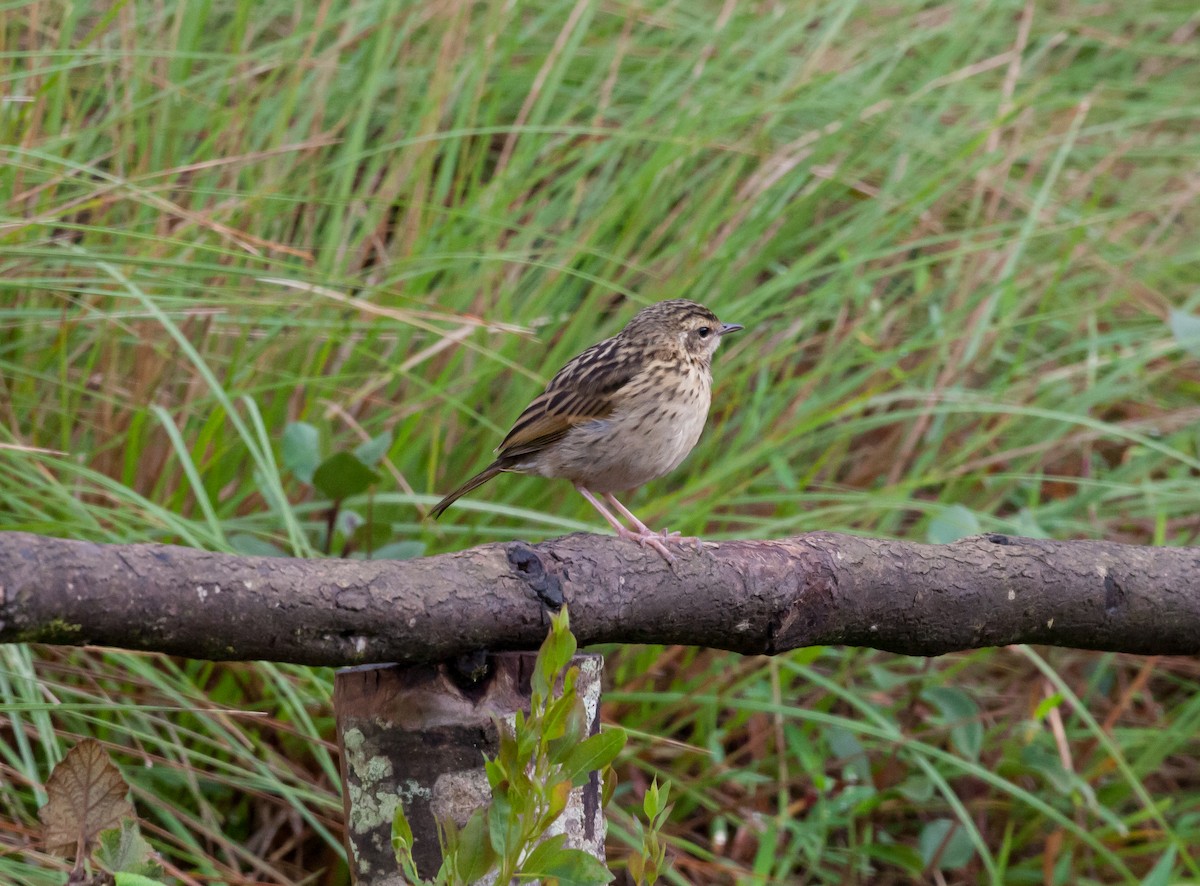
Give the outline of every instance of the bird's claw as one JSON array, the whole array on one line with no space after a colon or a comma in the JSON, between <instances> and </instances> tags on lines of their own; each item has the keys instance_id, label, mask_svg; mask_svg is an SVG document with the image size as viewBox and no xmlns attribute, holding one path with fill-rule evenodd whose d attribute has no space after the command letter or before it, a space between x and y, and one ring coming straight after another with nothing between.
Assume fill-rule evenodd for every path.
<instances>
[{"instance_id":1,"label":"bird's claw","mask_svg":"<svg viewBox=\"0 0 1200 886\"><path fill-rule=\"evenodd\" d=\"M698 537L683 537L680 531L668 531L665 527L661 533L662 540L676 542L682 544L691 543L692 547L698 552L703 551L703 540Z\"/></svg>"},{"instance_id":2,"label":"bird's claw","mask_svg":"<svg viewBox=\"0 0 1200 886\"><path fill-rule=\"evenodd\" d=\"M683 537L679 531L668 532L665 528L662 532L655 532L651 530L637 531L622 529L621 537L635 542L644 547L650 547L657 551L668 562L674 563L676 559L667 547L665 543L682 544L690 544L697 552L702 551L702 540L698 537Z\"/></svg>"},{"instance_id":3,"label":"bird's claw","mask_svg":"<svg viewBox=\"0 0 1200 886\"><path fill-rule=\"evenodd\" d=\"M669 532L665 528L659 536L664 541L680 544L690 544L696 551L702 551L702 539L698 537L690 537L682 536L681 532L677 531Z\"/></svg>"},{"instance_id":4,"label":"bird's claw","mask_svg":"<svg viewBox=\"0 0 1200 886\"><path fill-rule=\"evenodd\" d=\"M674 563L676 558L663 543L660 539L654 536L639 536L638 540L640 544L654 548L668 563Z\"/></svg>"},{"instance_id":5,"label":"bird's claw","mask_svg":"<svg viewBox=\"0 0 1200 886\"><path fill-rule=\"evenodd\" d=\"M668 563L673 563L676 559L663 542L671 539L648 530L640 532L622 528L619 533L622 538L635 542L644 547L651 547L661 555Z\"/></svg>"}]
</instances>

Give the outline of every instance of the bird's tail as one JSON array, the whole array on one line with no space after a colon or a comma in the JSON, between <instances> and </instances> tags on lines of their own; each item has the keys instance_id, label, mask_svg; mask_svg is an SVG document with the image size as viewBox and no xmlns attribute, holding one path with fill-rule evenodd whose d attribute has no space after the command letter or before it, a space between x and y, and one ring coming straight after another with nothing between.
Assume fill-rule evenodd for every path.
<instances>
[{"instance_id":1,"label":"bird's tail","mask_svg":"<svg viewBox=\"0 0 1200 886\"><path fill-rule=\"evenodd\" d=\"M431 511L430 516L436 520L452 503L462 496L482 485L504 470L497 461L492 463L482 471L445 496Z\"/></svg>"}]
</instances>

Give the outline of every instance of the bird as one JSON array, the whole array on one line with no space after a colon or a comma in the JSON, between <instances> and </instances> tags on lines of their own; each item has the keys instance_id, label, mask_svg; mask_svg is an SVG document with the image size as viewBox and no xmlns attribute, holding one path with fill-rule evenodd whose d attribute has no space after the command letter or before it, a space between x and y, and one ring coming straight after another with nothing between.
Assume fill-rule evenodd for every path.
<instances>
[{"instance_id":1,"label":"bird","mask_svg":"<svg viewBox=\"0 0 1200 886\"><path fill-rule=\"evenodd\" d=\"M436 520L452 503L504 471L569 480L620 537L652 548L668 561L675 560L666 542L689 542L699 546L699 539L681 537L679 532L653 532L615 497L615 493L634 489L677 468L695 446L706 422L711 402L711 360L722 338L745 327L720 321L709 308L687 299L670 299L651 304L638 312L618 334L591 346L564 365L518 417L496 451L495 460L440 500L430 513ZM627 528L597 495L629 522Z\"/></svg>"}]
</instances>

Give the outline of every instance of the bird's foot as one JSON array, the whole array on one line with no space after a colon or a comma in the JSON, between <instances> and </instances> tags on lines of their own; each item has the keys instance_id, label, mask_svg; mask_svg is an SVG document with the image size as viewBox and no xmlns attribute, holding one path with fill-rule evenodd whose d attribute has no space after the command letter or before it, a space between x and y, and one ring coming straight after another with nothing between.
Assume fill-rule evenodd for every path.
<instances>
[{"instance_id":1,"label":"bird's foot","mask_svg":"<svg viewBox=\"0 0 1200 886\"><path fill-rule=\"evenodd\" d=\"M634 531L621 526L617 533L621 538L633 541L644 547L654 548L668 563L673 563L676 559L663 542L675 540L651 531Z\"/></svg>"},{"instance_id":2,"label":"bird's foot","mask_svg":"<svg viewBox=\"0 0 1200 886\"><path fill-rule=\"evenodd\" d=\"M703 550L703 540L698 537L683 537L680 531L669 531L665 528L659 533L655 533L665 541L682 544L691 544L694 549L699 552Z\"/></svg>"},{"instance_id":3,"label":"bird's foot","mask_svg":"<svg viewBox=\"0 0 1200 886\"><path fill-rule=\"evenodd\" d=\"M644 547L650 547L659 552L661 556L669 562L675 562L675 557L665 545L669 544L690 544L698 551L702 550L702 540L697 537L683 537L679 531L669 532L665 529L661 532L655 532L646 528L636 531L621 527L618 533L622 538L637 542Z\"/></svg>"},{"instance_id":4,"label":"bird's foot","mask_svg":"<svg viewBox=\"0 0 1200 886\"><path fill-rule=\"evenodd\" d=\"M694 537L683 537L679 531L672 532L665 529L660 532L653 531L615 498L611 493L606 493L605 497L630 523L634 529L625 526L585 487L577 485L578 490L596 509L610 525L620 538L634 541L643 546L653 548L669 563L675 563L675 556L666 548L666 543L692 544L698 552L702 549L702 540Z\"/></svg>"}]
</instances>

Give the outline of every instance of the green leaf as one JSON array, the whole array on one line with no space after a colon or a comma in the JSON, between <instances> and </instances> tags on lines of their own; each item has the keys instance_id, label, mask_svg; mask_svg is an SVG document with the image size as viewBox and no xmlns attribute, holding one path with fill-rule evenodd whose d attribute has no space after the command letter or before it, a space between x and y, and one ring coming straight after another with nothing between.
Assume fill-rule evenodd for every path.
<instances>
[{"instance_id":1,"label":"green leaf","mask_svg":"<svg viewBox=\"0 0 1200 886\"><path fill-rule=\"evenodd\" d=\"M519 876L523 881L554 878L560 886L597 886L611 882L615 877L602 862L582 850L573 848L560 848L555 853L550 853L544 858L536 871L523 865Z\"/></svg>"},{"instance_id":2,"label":"green leaf","mask_svg":"<svg viewBox=\"0 0 1200 886\"><path fill-rule=\"evenodd\" d=\"M927 823L918 838L918 847L925 867L929 867L936 860L937 867L941 870L955 870L965 867L973 858L975 851L966 829L953 820L947 819L937 819Z\"/></svg>"},{"instance_id":3,"label":"green leaf","mask_svg":"<svg viewBox=\"0 0 1200 886\"><path fill-rule=\"evenodd\" d=\"M474 811L458 835L457 868L462 879L469 883L473 883L483 878L495 865L496 857L485 829L485 818L483 809Z\"/></svg>"},{"instance_id":4,"label":"green leaf","mask_svg":"<svg viewBox=\"0 0 1200 886\"><path fill-rule=\"evenodd\" d=\"M371 552L370 559L377 560L404 560L419 557L425 553L426 547L425 543L417 541L408 540L384 544Z\"/></svg>"},{"instance_id":5,"label":"green leaf","mask_svg":"<svg viewBox=\"0 0 1200 886\"><path fill-rule=\"evenodd\" d=\"M1175 846L1171 845L1151 870L1141 882L1141 886L1169 886L1174 880L1172 876L1177 857L1177 851Z\"/></svg>"},{"instance_id":6,"label":"green leaf","mask_svg":"<svg viewBox=\"0 0 1200 886\"><path fill-rule=\"evenodd\" d=\"M487 814L488 833L490 844L500 858L504 858L518 851L517 841L519 836L519 822L514 814L513 806L506 791L494 789L492 799Z\"/></svg>"},{"instance_id":7,"label":"green leaf","mask_svg":"<svg viewBox=\"0 0 1200 886\"><path fill-rule=\"evenodd\" d=\"M1170 313L1168 322L1173 336L1179 345L1194 356L1200 357L1200 317L1192 315L1174 308Z\"/></svg>"},{"instance_id":8,"label":"green leaf","mask_svg":"<svg viewBox=\"0 0 1200 886\"><path fill-rule=\"evenodd\" d=\"M356 447L353 454L365 465L373 467L379 463L386 454L391 445L393 438L391 431L384 432Z\"/></svg>"},{"instance_id":9,"label":"green leaf","mask_svg":"<svg viewBox=\"0 0 1200 886\"><path fill-rule=\"evenodd\" d=\"M435 818L438 839L443 859L451 861L450 865L443 864L443 868L452 867L456 861L460 845L460 830L453 818ZM403 865L406 858L411 862L411 856L398 854L398 858ZM482 814L483 810L478 809L475 811Z\"/></svg>"},{"instance_id":10,"label":"green leaf","mask_svg":"<svg viewBox=\"0 0 1200 886\"><path fill-rule=\"evenodd\" d=\"M539 819L539 823L547 828L557 820L564 810L569 800L572 787L571 781L563 780L546 786L543 800L545 804L543 815Z\"/></svg>"},{"instance_id":11,"label":"green leaf","mask_svg":"<svg viewBox=\"0 0 1200 886\"><path fill-rule=\"evenodd\" d=\"M562 765L564 777L569 779L573 785L577 787L587 782L591 772L603 769L613 761L624 747L627 739L626 733L620 728L612 727L606 729L582 742L569 752Z\"/></svg>"},{"instance_id":12,"label":"green leaf","mask_svg":"<svg viewBox=\"0 0 1200 886\"><path fill-rule=\"evenodd\" d=\"M527 728L518 729L515 734L516 740L516 759L519 764L509 770L510 780L515 782L527 776L529 764L534 760L535 753L543 746L539 732L539 724L533 720Z\"/></svg>"},{"instance_id":13,"label":"green leaf","mask_svg":"<svg viewBox=\"0 0 1200 886\"><path fill-rule=\"evenodd\" d=\"M484 764L486 777L493 792L506 780L507 774L505 766L498 758L494 759L486 759ZM504 739L502 736L501 740L503 749L503 743ZM515 750L515 742L511 745Z\"/></svg>"},{"instance_id":14,"label":"green leaf","mask_svg":"<svg viewBox=\"0 0 1200 886\"><path fill-rule=\"evenodd\" d=\"M606 808L610 803L618 785L618 777L615 769L609 767L604 773L601 802L602 808Z\"/></svg>"},{"instance_id":15,"label":"green leaf","mask_svg":"<svg viewBox=\"0 0 1200 886\"><path fill-rule=\"evenodd\" d=\"M337 501L362 493L373 483L379 479L378 474L363 463L351 453L342 451L334 454L321 463L316 469L312 477L312 483L322 495L330 499Z\"/></svg>"},{"instance_id":16,"label":"green leaf","mask_svg":"<svg viewBox=\"0 0 1200 886\"><path fill-rule=\"evenodd\" d=\"M669 802L670 790L670 782L664 782L650 806L656 810L652 813L647 813L650 823L651 829L656 832L662 827L675 805ZM644 809L646 805L644 800Z\"/></svg>"},{"instance_id":17,"label":"green leaf","mask_svg":"<svg viewBox=\"0 0 1200 886\"><path fill-rule=\"evenodd\" d=\"M541 722L541 738L552 748L551 755L553 759L555 745L565 734L574 711L574 704L579 699L571 694L553 699L546 707L545 713Z\"/></svg>"},{"instance_id":18,"label":"green leaf","mask_svg":"<svg viewBox=\"0 0 1200 886\"><path fill-rule=\"evenodd\" d=\"M919 806L928 803L934 795L935 789L933 781L927 776L923 774L914 774L909 776L894 787L900 794L914 806Z\"/></svg>"},{"instance_id":19,"label":"green leaf","mask_svg":"<svg viewBox=\"0 0 1200 886\"><path fill-rule=\"evenodd\" d=\"M660 807L660 792L656 775L646 792L643 801L643 811L647 818L652 820L657 813Z\"/></svg>"},{"instance_id":20,"label":"green leaf","mask_svg":"<svg viewBox=\"0 0 1200 886\"><path fill-rule=\"evenodd\" d=\"M549 837L534 847L522 863L517 873L518 878L531 878L545 876L545 872L552 858L563 849L567 836L564 832Z\"/></svg>"},{"instance_id":21,"label":"green leaf","mask_svg":"<svg viewBox=\"0 0 1200 886\"><path fill-rule=\"evenodd\" d=\"M1035 709L1033 719L1040 721L1046 717L1051 711L1061 706L1065 699L1061 693L1056 692L1041 701Z\"/></svg>"},{"instance_id":22,"label":"green leaf","mask_svg":"<svg viewBox=\"0 0 1200 886\"><path fill-rule=\"evenodd\" d=\"M640 854L634 853L629 856L626 861L627 871L633 883L640 884L644 882L645 876L646 858Z\"/></svg>"},{"instance_id":23,"label":"green leaf","mask_svg":"<svg viewBox=\"0 0 1200 886\"><path fill-rule=\"evenodd\" d=\"M397 805L393 820L391 843L396 852L412 850L413 842L413 834L402 805Z\"/></svg>"},{"instance_id":24,"label":"green leaf","mask_svg":"<svg viewBox=\"0 0 1200 886\"><path fill-rule=\"evenodd\" d=\"M557 700L552 710L557 711L557 705L569 705L566 718L560 735L549 742L548 751L550 759L556 763L561 763L573 749L585 739L590 731L590 726L583 701L577 696Z\"/></svg>"},{"instance_id":25,"label":"green leaf","mask_svg":"<svg viewBox=\"0 0 1200 886\"><path fill-rule=\"evenodd\" d=\"M1047 748L1032 744L1022 748L1019 757L1020 763L1030 772L1040 776L1045 782L1047 787L1063 796L1069 796L1076 787L1075 778L1064 768L1058 755Z\"/></svg>"},{"instance_id":26,"label":"green leaf","mask_svg":"<svg viewBox=\"0 0 1200 886\"><path fill-rule=\"evenodd\" d=\"M951 728L950 735L952 745L967 759L974 761L979 761L984 739L984 730L983 725L978 719L967 722L961 723Z\"/></svg>"},{"instance_id":27,"label":"green leaf","mask_svg":"<svg viewBox=\"0 0 1200 886\"><path fill-rule=\"evenodd\" d=\"M845 769L853 773L862 784L870 783L872 776L870 762L867 757L866 750L856 736L849 730L837 725L830 725L825 732L831 753Z\"/></svg>"},{"instance_id":28,"label":"green leaf","mask_svg":"<svg viewBox=\"0 0 1200 886\"><path fill-rule=\"evenodd\" d=\"M547 698L559 675L567 665L575 653L577 645L574 635L569 631L569 614L565 605L557 615L552 618L551 628L539 651L532 680L534 701L535 705Z\"/></svg>"},{"instance_id":29,"label":"green leaf","mask_svg":"<svg viewBox=\"0 0 1200 886\"><path fill-rule=\"evenodd\" d=\"M166 886L161 880L133 872L116 872L114 875L115 886Z\"/></svg>"},{"instance_id":30,"label":"green leaf","mask_svg":"<svg viewBox=\"0 0 1200 886\"><path fill-rule=\"evenodd\" d=\"M281 462L299 479L307 484L312 484L314 473L320 461L320 440L318 430L312 425L302 422L290 422L283 432L281 443Z\"/></svg>"},{"instance_id":31,"label":"green leaf","mask_svg":"<svg viewBox=\"0 0 1200 886\"><path fill-rule=\"evenodd\" d=\"M510 729L507 724L501 721L497 726L497 746L496 755L492 762L493 767L500 777L495 781L490 780L494 791L504 783L517 778L529 762L526 754L522 754L520 744L520 736L528 732L522 725L522 713L518 711L514 717L515 727ZM527 735L524 741L529 741Z\"/></svg>"},{"instance_id":32,"label":"green leaf","mask_svg":"<svg viewBox=\"0 0 1200 886\"><path fill-rule=\"evenodd\" d=\"M910 876L917 878L916 882L922 882L920 877L926 866L920 854L911 846L900 844L891 844L874 843L862 846L862 851L865 856L909 872Z\"/></svg>"},{"instance_id":33,"label":"green leaf","mask_svg":"<svg viewBox=\"0 0 1200 886\"><path fill-rule=\"evenodd\" d=\"M160 877L163 871L153 858L151 847L141 835L137 823L131 819L124 819L118 827L105 830L98 835L98 844L94 856L99 865L111 873L123 872L139 874L151 878Z\"/></svg>"},{"instance_id":34,"label":"green leaf","mask_svg":"<svg viewBox=\"0 0 1200 886\"><path fill-rule=\"evenodd\" d=\"M396 861L410 883L422 883L412 855L413 836L410 825L402 807L397 805L393 819L391 843ZM439 840L444 837L445 833L439 821ZM453 843L453 838L449 840L443 840L443 850L449 844ZM449 822L450 827L453 828L453 822Z\"/></svg>"},{"instance_id":35,"label":"green leaf","mask_svg":"<svg viewBox=\"0 0 1200 886\"><path fill-rule=\"evenodd\" d=\"M984 733L980 710L973 698L961 689L945 686L937 686L926 689L921 697L938 709L939 714L935 721L950 726L950 739L955 748L968 759L978 760L982 748Z\"/></svg>"},{"instance_id":36,"label":"green leaf","mask_svg":"<svg viewBox=\"0 0 1200 886\"><path fill-rule=\"evenodd\" d=\"M946 544L965 537L979 534L981 530L980 521L974 512L959 503L945 508L931 520L926 532L927 541L932 544Z\"/></svg>"}]
</instances>

